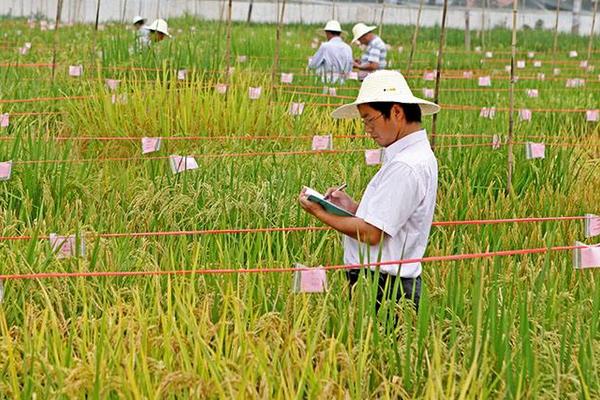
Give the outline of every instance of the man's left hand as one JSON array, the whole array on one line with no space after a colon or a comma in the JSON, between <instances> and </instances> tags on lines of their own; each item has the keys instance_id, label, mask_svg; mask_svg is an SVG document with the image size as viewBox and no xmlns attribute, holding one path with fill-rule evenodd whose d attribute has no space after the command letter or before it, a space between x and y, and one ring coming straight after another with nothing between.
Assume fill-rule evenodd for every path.
<instances>
[{"instance_id":1,"label":"man's left hand","mask_svg":"<svg viewBox=\"0 0 600 400\"><path fill-rule=\"evenodd\" d=\"M323 207L319 204L308 200L308 196L305 193L305 189L303 188L299 196L299 202L301 206L305 211L314 216L318 218L318 214L324 211Z\"/></svg>"}]
</instances>

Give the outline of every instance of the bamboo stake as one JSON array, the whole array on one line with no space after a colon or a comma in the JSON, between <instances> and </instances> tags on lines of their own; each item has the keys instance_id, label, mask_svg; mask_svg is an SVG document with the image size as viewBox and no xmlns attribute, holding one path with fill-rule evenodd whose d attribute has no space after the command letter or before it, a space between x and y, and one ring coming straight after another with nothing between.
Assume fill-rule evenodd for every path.
<instances>
[{"instance_id":1,"label":"bamboo stake","mask_svg":"<svg viewBox=\"0 0 600 400\"><path fill-rule=\"evenodd\" d=\"M249 3L247 18L247 23L249 23L251 22L251 18L252 14L254 0L250 0Z\"/></svg>"},{"instance_id":2,"label":"bamboo stake","mask_svg":"<svg viewBox=\"0 0 600 400\"><path fill-rule=\"evenodd\" d=\"M470 11L468 7L465 11L465 33L464 37L465 43L465 49L466 51L470 51L471 46L470 27Z\"/></svg>"},{"instance_id":3,"label":"bamboo stake","mask_svg":"<svg viewBox=\"0 0 600 400\"><path fill-rule=\"evenodd\" d=\"M228 0L227 24L226 39L226 52L225 54L226 70L229 77L229 72L231 65L231 46L232 24L232 0Z\"/></svg>"},{"instance_id":4,"label":"bamboo stake","mask_svg":"<svg viewBox=\"0 0 600 400\"><path fill-rule=\"evenodd\" d=\"M276 31L276 39L275 48L274 61L272 69L272 84L274 86L276 73L278 69L279 65L279 59L281 36L281 29L283 22L284 14L285 10L286 0L283 0L282 3L281 11ZM279 12L279 0L277 2L277 8Z\"/></svg>"},{"instance_id":5,"label":"bamboo stake","mask_svg":"<svg viewBox=\"0 0 600 400\"><path fill-rule=\"evenodd\" d=\"M384 17L385 5L384 0L381 0L381 11L380 15L379 24L378 34L381 38L382 35L383 29L383 21Z\"/></svg>"},{"instance_id":6,"label":"bamboo stake","mask_svg":"<svg viewBox=\"0 0 600 400\"><path fill-rule=\"evenodd\" d=\"M560 10L560 1L562 0L556 0L556 12L554 29L553 50L552 62L553 70L556 64L556 58L558 39L558 29Z\"/></svg>"},{"instance_id":7,"label":"bamboo stake","mask_svg":"<svg viewBox=\"0 0 600 400\"><path fill-rule=\"evenodd\" d=\"M414 55L416 51L417 44L417 40L419 31L421 15L424 2L424 0L420 0L417 16L416 24L411 43L411 48L408 62L406 70L406 74L409 74L411 70Z\"/></svg>"},{"instance_id":8,"label":"bamboo stake","mask_svg":"<svg viewBox=\"0 0 600 400\"><path fill-rule=\"evenodd\" d=\"M589 40L588 47L587 57L588 63L591 58L592 50L593 46L594 34L595 26L597 11L598 4L598 0L595 0L594 3L592 22Z\"/></svg>"},{"instance_id":9,"label":"bamboo stake","mask_svg":"<svg viewBox=\"0 0 600 400\"><path fill-rule=\"evenodd\" d=\"M55 31L53 37L53 44L52 67L52 81L53 83L55 78L56 60L56 55L58 36L58 32L60 23L60 19L62 11L63 0L57 0L57 9L55 25Z\"/></svg>"},{"instance_id":10,"label":"bamboo stake","mask_svg":"<svg viewBox=\"0 0 600 400\"><path fill-rule=\"evenodd\" d=\"M98 31L99 17L100 8L101 0L97 0L96 16L95 21L95 29L96 33Z\"/></svg>"},{"instance_id":11,"label":"bamboo stake","mask_svg":"<svg viewBox=\"0 0 600 400\"><path fill-rule=\"evenodd\" d=\"M518 0L513 0L512 31L511 54L510 87L509 85L509 119L508 138L507 142L508 146L507 184L506 192L508 194L512 193L512 181L514 165L513 143L514 123L514 101L515 77L515 64L517 40L517 14Z\"/></svg>"},{"instance_id":12,"label":"bamboo stake","mask_svg":"<svg viewBox=\"0 0 600 400\"><path fill-rule=\"evenodd\" d=\"M126 13L127 5L127 0L124 0L123 8L122 11L121 24L124 24L125 22Z\"/></svg>"},{"instance_id":13,"label":"bamboo stake","mask_svg":"<svg viewBox=\"0 0 600 400\"><path fill-rule=\"evenodd\" d=\"M446 23L448 0L444 0L442 18L441 28L438 52L437 57L437 65L435 86L434 97L434 103L438 104L439 100L439 96L441 75L441 71L443 64L443 51L445 43L446 29ZM434 114L432 119L431 142L431 146L433 150L435 147L435 136L436 130L437 114Z\"/></svg>"}]
</instances>

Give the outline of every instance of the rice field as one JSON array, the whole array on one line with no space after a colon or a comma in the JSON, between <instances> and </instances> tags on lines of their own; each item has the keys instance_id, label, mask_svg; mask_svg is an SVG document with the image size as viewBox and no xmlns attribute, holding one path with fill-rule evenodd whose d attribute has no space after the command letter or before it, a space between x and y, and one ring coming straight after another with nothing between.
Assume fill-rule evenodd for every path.
<instances>
[{"instance_id":1,"label":"rice field","mask_svg":"<svg viewBox=\"0 0 600 400\"><path fill-rule=\"evenodd\" d=\"M344 271L327 271L328 291L314 295L292 292L294 262L310 266L343 265L340 234L324 228L300 208L296 199L303 184L321 191L347 181L349 194L358 199L378 167L365 165L364 150L377 148L359 121L334 120L329 115L336 105L353 101L360 83L352 80L332 91L305 70L320 25L290 25L282 27L280 64L274 69L275 25L232 25L231 70L227 70L225 24L186 18L168 20L174 37L142 52L134 48L133 32L113 23L97 32L89 25L66 26L54 31L31 28L25 20L1 19L0 114L9 113L9 126L0 129L0 162L13 160L11 178L0 182L0 263L4 290L0 313L0 398L470 398L564 398L591 399L600 397L600 288L598 270L574 270L572 250L425 262L420 312L416 315L411 305L386 303L375 313L375 285L364 279L350 301ZM560 34L555 58L551 32L532 30L518 32L518 59L526 64L516 70L513 190L507 190L509 75L511 32L495 28L482 38L473 33L473 45L482 49L464 52L463 31L448 31L439 97L442 110L437 119L435 149L440 168L436 222L600 214L600 124L586 121L586 111L600 108L600 57L596 51L587 57L588 38ZM575 241L596 242L585 238L583 218L532 222L434 225L426 254L430 257L574 245ZM390 46L391 67L404 72L416 96L422 96L435 85L427 76L436 66L439 29L421 29L412 69L406 72L413 27L384 26L382 36ZM75 235L76 257L61 258L48 239L50 234ZM194 156L199 168L174 175L168 161L170 155ZM333 135L333 151L311 151L313 135ZM546 143L544 159L526 159L526 142ZM142 155L141 137L162 137L160 150ZM75 273L69 276L11 279L5 275ZM81 273L141 272L145 275L76 276ZM292 103L305 103L302 115L290 115ZM262 87L259 99L249 99L249 87ZM286 272L243 273L249 269L282 269ZM480 117L482 108L495 108L494 118ZM81 76L69 76L69 66L82 66ZM281 83L280 73L294 73L292 83ZM479 87L479 78L490 76L491 87ZM531 121L519 117L519 110L530 110ZM107 79L120 81L115 89L107 87ZM492 149L492 136L497 135L501 146ZM206 275L203 270L231 270ZM20 54L27 41L32 48Z\"/></svg>"}]
</instances>

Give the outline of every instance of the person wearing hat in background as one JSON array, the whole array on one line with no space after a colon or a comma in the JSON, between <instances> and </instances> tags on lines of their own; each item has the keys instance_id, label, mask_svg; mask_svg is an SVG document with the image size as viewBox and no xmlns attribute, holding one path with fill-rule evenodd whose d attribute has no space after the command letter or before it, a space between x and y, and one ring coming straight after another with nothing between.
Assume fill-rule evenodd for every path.
<instances>
[{"instance_id":1,"label":"person wearing hat in background","mask_svg":"<svg viewBox=\"0 0 600 400\"><path fill-rule=\"evenodd\" d=\"M148 45L150 40L149 37L149 30L144 26L146 19L141 16L135 16L133 19L133 25L136 31L137 39L136 39L138 44L143 46Z\"/></svg>"},{"instance_id":2,"label":"person wearing hat in background","mask_svg":"<svg viewBox=\"0 0 600 400\"><path fill-rule=\"evenodd\" d=\"M352 48L342 40L341 36L342 30L338 21L330 20L323 29L327 38L327 42L322 43L315 55L310 60L308 67L316 70L317 74L321 75L323 82L332 83L343 83L346 74L352 70Z\"/></svg>"},{"instance_id":3,"label":"person wearing hat in background","mask_svg":"<svg viewBox=\"0 0 600 400\"><path fill-rule=\"evenodd\" d=\"M328 213L317 203L308 200L304 189L300 192L299 201L304 210L343 234L344 264L364 264L382 262L381 266L371 266L363 273L378 280L377 309L384 299L390 299L394 286L398 285L396 301L406 298L412 299L417 312L421 293L421 266L419 262L396 264L390 262L406 259L417 259L423 257L431 228L436 201L438 169L437 161L429 143L426 131L421 126L422 115L436 114L440 107L434 103L415 97L402 74L396 71L377 71L364 78L356 101L338 108L331 114L335 118L362 118L365 130L382 149L382 166L368 184L359 203L342 191L331 188L324 194L332 202L354 214L350 217L339 216ZM362 270L349 270L347 274L351 287L358 282Z\"/></svg>"},{"instance_id":4,"label":"person wearing hat in background","mask_svg":"<svg viewBox=\"0 0 600 400\"><path fill-rule=\"evenodd\" d=\"M386 60L387 52L386 43L378 36L371 32L376 29L376 26L368 26L363 23L358 23L352 28L353 36L352 43L359 43L362 45L367 46L360 59L354 60L353 66L364 73L359 74L359 78L363 78L371 72L382 69L385 69L387 64Z\"/></svg>"},{"instance_id":5,"label":"person wearing hat in background","mask_svg":"<svg viewBox=\"0 0 600 400\"><path fill-rule=\"evenodd\" d=\"M150 33L150 37L152 42L156 43L161 41L165 39L165 37L171 37L168 31L168 25L166 21L162 19L156 19L151 25L147 27Z\"/></svg>"}]
</instances>

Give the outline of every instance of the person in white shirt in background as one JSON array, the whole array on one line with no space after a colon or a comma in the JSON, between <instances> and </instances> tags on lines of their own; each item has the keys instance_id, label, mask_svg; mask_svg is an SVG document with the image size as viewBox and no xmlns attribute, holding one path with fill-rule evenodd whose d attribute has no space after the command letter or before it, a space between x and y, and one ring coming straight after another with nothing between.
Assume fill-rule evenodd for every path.
<instances>
[{"instance_id":1,"label":"person in white shirt in background","mask_svg":"<svg viewBox=\"0 0 600 400\"><path fill-rule=\"evenodd\" d=\"M385 42L378 36L371 32L376 29L376 26L368 26L363 23L358 23L353 28L353 38L352 43L358 43L366 47L360 59L354 60L353 66L359 70L359 79L363 79L370 73L381 69L385 69L387 65L387 48Z\"/></svg>"},{"instance_id":2,"label":"person in white shirt in background","mask_svg":"<svg viewBox=\"0 0 600 400\"><path fill-rule=\"evenodd\" d=\"M421 262L399 264L398 260L423 258L432 223L436 200L438 165L425 131L421 125L421 116L437 113L440 107L434 103L415 97L401 73L394 71L377 71L366 77L362 84L356 101L335 110L331 115L335 118L362 118L366 131L382 149L382 166L368 184L361 200L357 202L344 192L330 188L325 194L334 203L354 214L351 218L329 214L317 203L309 201L303 188L298 199L304 210L343 234L344 263L348 265L378 263L382 264L346 272L352 289L359 280L361 269L368 276L378 279L377 309L385 299L389 299L396 286L398 296L390 300L396 302L404 298L412 299L418 312L421 290Z\"/></svg>"},{"instance_id":3,"label":"person in white shirt in background","mask_svg":"<svg viewBox=\"0 0 600 400\"><path fill-rule=\"evenodd\" d=\"M150 33L150 39L152 43L160 42L167 37L171 37L168 31L168 25L166 21L162 19L156 19L152 24L146 27Z\"/></svg>"},{"instance_id":4,"label":"person in white shirt in background","mask_svg":"<svg viewBox=\"0 0 600 400\"><path fill-rule=\"evenodd\" d=\"M308 66L311 69L315 69L317 74L321 76L323 83L338 83L343 84L345 79L346 74L352 70L352 48L341 39L342 30L338 21L330 20L323 29L327 38L327 42L322 43L315 55L311 59Z\"/></svg>"},{"instance_id":5,"label":"person in white shirt in background","mask_svg":"<svg viewBox=\"0 0 600 400\"><path fill-rule=\"evenodd\" d=\"M150 41L149 37L150 31L144 26L146 19L141 16L135 16L132 21L136 32L136 43L139 45L144 46L148 45Z\"/></svg>"}]
</instances>

